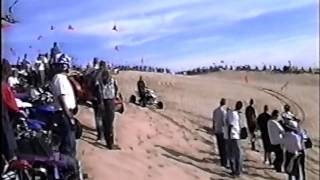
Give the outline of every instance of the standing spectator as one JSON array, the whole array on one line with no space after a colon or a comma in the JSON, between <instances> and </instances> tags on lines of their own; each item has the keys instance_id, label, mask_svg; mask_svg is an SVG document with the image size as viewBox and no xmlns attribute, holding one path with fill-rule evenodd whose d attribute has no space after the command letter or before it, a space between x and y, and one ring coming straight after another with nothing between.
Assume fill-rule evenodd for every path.
<instances>
[{"instance_id":1,"label":"standing spectator","mask_svg":"<svg viewBox=\"0 0 320 180\"><path fill-rule=\"evenodd\" d=\"M299 170L300 166L301 153L299 152L303 151L303 149L302 144L303 140L299 134L298 125L299 124L295 121L289 121L284 127L286 131L283 138L283 148L285 152L286 159L285 164L285 168L286 172L288 175L288 180L292 180L294 176L295 180L300 179L300 174Z\"/></svg>"},{"instance_id":2,"label":"standing spectator","mask_svg":"<svg viewBox=\"0 0 320 180\"><path fill-rule=\"evenodd\" d=\"M228 154L230 161L230 165L232 173L233 176L238 177L239 177L242 172L242 162L240 142L241 120L243 122L241 108L242 110L243 105L241 101L238 101L236 104L235 109L229 117L228 115L227 122L229 126L228 131L229 136L228 149L229 150Z\"/></svg>"},{"instance_id":3,"label":"standing spectator","mask_svg":"<svg viewBox=\"0 0 320 180\"><path fill-rule=\"evenodd\" d=\"M305 151L307 148L305 145L306 142L309 137L306 131L307 130L302 129L298 125L298 129L297 133L300 137L302 141L301 142L301 150L299 151L300 157L299 165L300 165L302 172L302 179L304 180L306 179L305 166ZM296 123L296 121L293 122ZM310 138L309 140L311 141ZM309 148L311 148L310 146Z\"/></svg>"},{"instance_id":4,"label":"standing spectator","mask_svg":"<svg viewBox=\"0 0 320 180\"><path fill-rule=\"evenodd\" d=\"M285 112L281 113L281 118L282 116L283 122L284 124L288 123L288 121L295 119L295 115L290 111L290 105L286 104L284 107L284 111Z\"/></svg>"},{"instance_id":5,"label":"standing spectator","mask_svg":"<svg viewBox=\"0 0 320 180\"><path fill-rule=\"evenodd\" d=\"M256 123L256 112L254 106L253 108L254 100L252 99L250 99L249 106L246 107L245 113L249 130L251 138L250 137L251 145L251 149L254 151L256 151L255 142L256 138L255 133L257 121Z\"/></svg>"},{"instance_id":6,"label":"standing spectator","mask_svg":"<svg viewBox=\"0 0 320 180\"><path fill-rule=\"evenodd\" d=\"M27 54L24 54L24 57L21 63L22 69L23 69L28 73L30 73L31 69L31 64L30 63L27 59Z\"/></svg>"},{"instance_id":7,"label":"standing spectator","mask_svg":"<svg viewBox=\"0 0 320 180\"><path fill-rule=\"evenodd\" d=\"M17 84L18 86L19 82L18 77L18 72L19 71L16 70L12 71L12 76L9 77L8 80L9 85L11 88L15 88Z\"/></svg>"},{"instance_id":8,"label":"standing spectator","mask_svg":"<svg viewBox=\"0 0 320 180\"><path fill-rule=\"evenodd\" d=\"M39 55L36 61L35 62L36 70L38 79L37 79L40 85L43 85L45 81L45 66L44 57L43 55Z\"/></svg>"},{"instance_id":9,"label":"standing spectator","mask_svg":"<svg viewBox=\"0 0 320 180\"><path fill-rule=\"evenodd\" d=\"M57 59L57 55L61 53L60 48L58 46L57 42L55 42L54 41L53 46L50 50L50 64L54 64L55 63Z\"/></svg>"},{"instance_id":10,"label":"standing spectator","mask_svg":"<svg viewBox=\"0 0 320 180\"><path fill-rule=\"evenodd\" d=\"M8 85L8 80L9 76L12 72L11 66L9 62L5 59L2 59L2 76L1 89L2 99L4 104L7 108L10 118L11 120L17 113L21 112L20 111L15 100L15 97L13 92L9 84Z\"/></svg>"},{"instance_id":11,"label":"standing spectator","mask_svg":"<svg viewBox=\"0 0 320 180\"><path fill-rule=\"evenodd\" d=\"M224 139L224 129L223 129L226 122L226 117L227 113L225 109L226 100L223 97L220 102L220 106L213 111L213 126L214 132L216 136L217 142L220 158L220 162L221 166L226 167L227 165L226 147L226 143Z\"/></svg>"},{"instance_id":12,"label":"standing spectator","mask_svg":"<svg viewBox=\"0 0 320 180\"><path fill-rule=\"evenodd\" d=\"M283 138L284 130L278 119L279 115L279 111L278 110L274 110L271 115L271 120L269 120L267 125L268 127L268 132L271 144L272 144L272 150L275 154L276 157L273 163L276 171L278 172L282 172L283 154L283 150L282 152L281 146Z\"/></svg>"},{"instance_id":13,"label":"standing spectator","mask_svg":"<svg viewBox=\"0 0 320 180\"><path fill-rule=\"evenodd\" d=\"M1 134L1 146L0 148L1 152L0 152L5 158L8 161L14 158L15 158L16 154L17 146L14 136L14 132L12 123L13 117L15 114L19 113L19 109L16 103L15 98L11 89L7 82L9 76L11 72L11 67L9 63L6 59L2 59L1 64L2 68L1 85L2 94L1 103L2 104L1 109L1 124L0 128ZM3 167L2 161L1 162L1 171Z\"/></svg>"},{"instance_id":14,"label":"standing spectator","mask_svg":"<svg viewBox=\"0 0 320 180\"><path fill-rule=\"evenodd\" d=\"M263 144L264 150L264 163L266 164L270 164L271 166L271 157L272 147L269 136L268 131L268 122L271 118L271 116L268 112L268 107L266 104L264 107L264 112L259 115L257 119L257 121L259 128L261 132L261 136Z\"/></svg>"},{"instance_id":15,"label":"standing spectator","mask_svg":"<svg viewBox=\"0 0 320 180\"><path fill-rule=\"evenodd\" d=\"M92 103L94 111L94 115L97 133L97 140L98 142L101 141L103 134L103 125L102 121L103 111L102 106L99 106L98 99L101 95L98 94L102 92L101 91L97 91L96 85L99 81L101 75L104 70L106 70L105 63L102 61L98 64L98 59L96 58L94 58L94 63L92 64L97 64L99 65L99 68L97 69L94 67L89 70L91 72L88 72L90 76L91 81L89 81L89 86L91 91L92 97Z\"/></svg>"},{"instance_id":16,"label":"standing spectator","mask_svg":"<svg viewBox=\"0 0 320 180\"><path fill-rule=\"evenodd\" d=\"M66 75L70 66L70 59L66 55L62 55L54 65L56 71L52 81L52 92L55 98L54 103L55 107L60 111L58 117L62 121L58 122L61 128L61 139L60 151L61 153L75 157L76 153L75 129L75 121L73 117L74 115L73 113L76 108L76 100L74 92L71 84Z\"/></svg>"},{"instance_id":17,"label":"standing spectator","mask_svg":"<svg viewBox=\"0 0 320 180\"><path fill-rule=\"evenodd\" d=\"M106 141L106 145L108 149L114 149L114 140L113 127L113 123L115 115L115 104L114 100L117 96L118 91L118 87L116 82L112 77L108 70L104 69L100 76L96 85L97 92L98 98L98 103L101 108L104 112L102 118L103 125L104 135Z\"/></svg>"}]
</instances>

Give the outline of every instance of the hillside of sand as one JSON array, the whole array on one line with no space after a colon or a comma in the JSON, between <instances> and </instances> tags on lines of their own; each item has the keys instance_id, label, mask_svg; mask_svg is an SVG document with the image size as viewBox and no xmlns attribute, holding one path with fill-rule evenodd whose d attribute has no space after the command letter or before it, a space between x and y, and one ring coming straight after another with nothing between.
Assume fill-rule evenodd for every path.
<instances>
[{"instance_id":1,"label":"hillside of sand","mask_svg":"<svg viewBox=\"0 0 320 180\"><path fill-rule=\"evenodd\" d=\"M212 126L211 115L222 97L227 98L227 106L234 107L236 100L242 100L246 105L250 98L255 99L257 112L261 113L263 105L268 104L271 110L276 108L281 111L285 103L290 104L294 113L303 121L302 125L312 137L314 145L312 149L306 151L307 157L306 163L307 179L318 179L319 175L319 76L306 74L299 75L237 72L223 72L194 76L185 76L137 72L121 72L115 77L119 84L121 92L127 103L130 95L134 93L139 75L143 75L148 87L155 90L165 105L165 110L155 110L147 108L142 108L132 104L126 103L124 115L117 115L114 126L115 130L116 142L122 150L106 150L103 145L95 142L95 137L93 114L93 110L87 107L81 107L78 117L85 127L84 134L78 145L78 152L86 173L89 175L89 179L102 180L145 180L149 179L156 180L166 180L170 179L181 180L191 180L230 179L229 170L220 167L217 152L216 142L210 130ZM277 173L263 163L263 155L261 145L259 145L260 152L251 152L248 140L242 141L244 162L244 174L238 179L285 179L286 175ZM246 74L248 78L248 84L243 80Z\"/></svg>"}]
</instances>

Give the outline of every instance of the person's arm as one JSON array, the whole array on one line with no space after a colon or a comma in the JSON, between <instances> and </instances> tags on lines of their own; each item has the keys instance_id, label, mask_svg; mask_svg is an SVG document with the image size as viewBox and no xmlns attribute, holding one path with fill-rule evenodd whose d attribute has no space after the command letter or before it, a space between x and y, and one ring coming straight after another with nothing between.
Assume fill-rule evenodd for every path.
<instances>
[{"instance_id":1,"label":"person's arm","mask_svg":"<svg viewBox=\"0 0 320 180\"><path fill-rule=\"evenodd\" d=\"M115 92L115 97L117 97L118 93L118 87L117 82L118 81L114 80Z\"/></svg>"},{"instance_id":2,"label":"person's arm","mask_svg":"<svg viewBox=\"0 0 320 180\"><path fill-rule=\"evenodd\" d=\"M67 117L68 119L72 119L73 117L73 115L71 111L69 111L71 110L67 108L66 102L65 95L61 95L57 97L59 98L58 99L59 103L62 108L63 112Z\"/></svg>"},{"instance_id":3,"label":"person's arm","mask_svg":"<svg viewBox=\"0 0 320 180\"><path fill-rule=\"evenodd\" d=\"M213 111L212 116L212 132L215 132L215 111Z\"/></svg>"}]
</instances>

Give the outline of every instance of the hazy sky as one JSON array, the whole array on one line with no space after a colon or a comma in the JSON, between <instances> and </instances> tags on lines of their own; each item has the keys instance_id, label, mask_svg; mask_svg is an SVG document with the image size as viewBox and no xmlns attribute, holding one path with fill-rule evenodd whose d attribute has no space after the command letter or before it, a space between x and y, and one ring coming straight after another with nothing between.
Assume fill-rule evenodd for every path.
<instances>
[{"instance_id":1,"label":"hazy sky","mask_svg":"<svg viewBox=\"0 0 320 180\"><path fill-rule=\"evenodd\" d=\"M319 58L319 37L318 0L184 0L81 0L21 0L14 8L14 13L21 22L3 31L3 42L2 51L6 57L16 61L9 49L14 48L17 56L22 56L26 52L32 60L39 50L43 52L48 51L54 41L57 41L65 52L77 58L79 63L86 64L95 56L115 63L139 64L142 57L145 64L163 66L179 70L179 69L218 63L222 60L229 64L253 64L261 66L263 63L280 65L287 64L288 60L297 65L314 66ZM4 0L4 7L8 7L15 0ZM119 32L111 31L114 23L118 26ZM73 31L67 29L68 25L73 25ZM50 30L51 25L55 27L54 31ZM42 35L41 39L37 41L38 35ZM117 44L119 51L113 49Z\"/></svg>"}]
</instances>

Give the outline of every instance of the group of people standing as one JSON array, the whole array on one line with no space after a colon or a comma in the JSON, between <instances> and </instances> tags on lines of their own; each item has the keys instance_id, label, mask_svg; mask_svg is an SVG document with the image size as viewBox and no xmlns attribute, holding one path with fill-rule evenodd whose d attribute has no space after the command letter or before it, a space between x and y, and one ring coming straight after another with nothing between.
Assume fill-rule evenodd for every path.
<instances>
[{"instance_id":1,"label":"group of people standing","mask_svg":"<svg viewBox=\"0 0 320 180\"><path fill-rule=\"evenodd\" d=\"M286 104L282 113L275 109L269 114L269 106L265 104L263 113L257 116L254 106L254 100L250 99L249 104L246 108L244 114L242 111L243 103L240 101L236 102L235 108L233 111L230 107L226 107L226 99L222 98L219 106L213 112L213 129L216 137L221 166L231 169L231 175L234 177L239 177L243 171L243 159L242 140L246 140L249 133L251 148L254 151L258 151L255 145L257 139L256 134L257 130L260 130L262 142L264 150L264 162L266 165L273 166L276 172L284 172L288 174L289 180L296 179L306 179L305 168L305 149L311 148L312 144L305 130L301 129L299 121L290 110L290 106ZM274 160L272 161L272 153L276 154Z\"/></svg>"},{"instance_id":2,"label":"group of people standing","mask_svg":"<svg viewBox=\"0 0 320 180\"><path fill-rule=\"evenodd\" d=\"M59 50L56 43L55 44L51 51L49 68L45 66L40 68L40 73L35 75L35 77L41 79L41 85L48 84L49 86L49 90L52 94L54 98L53 105L57 111L54 118L58 119L59 134L61 141L59 148L59 152L62 154L76 159L76 137L77 121L74 117L77 111L77 98L74 90L73 85L69 79L68 75L71 68L71 58ZM103 133L105 137L107 148L112 149L114 144L113 135L113 122L115 109L115 105L113 99L118 95L118 87L116 82L112 77L104 61L100 61L100 66L97 66L97 59L94 71L96 75L94 79L92 88L94 96L93 105L95 111L98 133L98 140L101 140ZM25 115L18 105L16 100L17 96L16 85L29 82L15 82L14 84L12 79L16 80L12 75L12 69L13 69L8 60L2 58L2 104L1 153L7 161L9 161L17 158L19 151L14 133L14 127L13 125L17 118ZM22 66L19 71L25 71L27 77L31 76L28 69L31 66ZM32 86L27 86L25 90L28 91L32 88L36 88L39 86L30 85ZM38 58L35 64L43 63L38 61L42 58ZM44 71L48 70L49 73L42 72L44 67Z\"/></svg>"}]
</instances>

